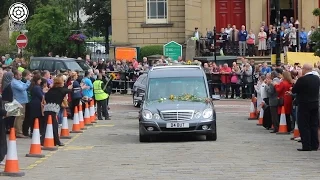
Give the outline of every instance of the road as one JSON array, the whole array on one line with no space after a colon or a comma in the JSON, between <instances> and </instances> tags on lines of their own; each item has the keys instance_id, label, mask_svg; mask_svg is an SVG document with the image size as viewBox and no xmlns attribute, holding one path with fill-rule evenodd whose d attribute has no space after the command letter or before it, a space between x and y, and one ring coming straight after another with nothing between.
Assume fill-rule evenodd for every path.
<instances>
[{"instance_id":1,"label":"road","mask_svg":"<svg viewBox=\"0 0 320 180\"><path fill-rule=\"evenodd\" d=\"M67 145L54 152L44 152L47 156L41 159L27 158L23 156L28 152L30 140L17 140L19 161L21 169L26 175L20 179L32 180L37 179L53 180L57 179L64 180L95 179L108 180L155 179L168 180L208 180L251 179L255 180L266 179L286 179L296 180L319 179L320 171L320 152L299 152L295 149L300 148L301 144L290 140L291 135L281 135L271 134L263 128L256 125L257 121L247 120L249 113L249 101L237 101L223 100L215 102L217 111L218 140L214 142L205 141L203 137L183 137L172 139L160 139L156 142L148 143L138 143L138 131L137 108L132 107L130 96L113 96L111 100L111 121L99 121L97 125L90 128L82 134L74 135L73 139L64 141ZM8 177L1 177L0 180L13 180Z\"/></svg>"}]
</instances>

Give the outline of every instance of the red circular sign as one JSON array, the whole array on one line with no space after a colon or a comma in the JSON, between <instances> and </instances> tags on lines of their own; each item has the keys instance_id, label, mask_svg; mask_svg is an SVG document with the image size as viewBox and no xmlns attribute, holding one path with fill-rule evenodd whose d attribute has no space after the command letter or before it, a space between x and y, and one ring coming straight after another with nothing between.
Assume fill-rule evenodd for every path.
<instances>
[{"instance_id":1,"label":"red circular sign","mask_svg":"<svg viewBox=\"0 0 320 180\"><path fill-rule=\"evenodd\" d=\"M26 35L22 34L20 34L16 39L16 44L18 48L22 49L26 47L28 43L28 39Z\"/></svg>"}]
</instances>

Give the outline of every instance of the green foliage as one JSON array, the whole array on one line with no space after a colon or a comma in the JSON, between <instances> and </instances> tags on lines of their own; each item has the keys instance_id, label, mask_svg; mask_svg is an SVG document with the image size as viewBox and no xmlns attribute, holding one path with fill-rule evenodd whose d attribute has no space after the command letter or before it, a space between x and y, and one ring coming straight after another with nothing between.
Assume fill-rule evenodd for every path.
<instances>
[{"instance_id":1,"label":"green foliage","mask_svg":"<svg viewBox=\"0 0 320 180\"><path fill-rule=\"evenodd\" d=\"M315 8L312 13L314 16L320 16L320 8Z\"/></svg>"},{"instance_id":2,"label":"green foliage","mask_svg":"<svg viewBox=\"0 0 320 180\"><path fill-rule=\"evenodd\" d=\"M14 44L14 46L10 45L0 44L0 56L7 54L9 54L13 55L17 54L17 48Z\"/></svg>"},{"instance_id":3,"label":"green foliage","mask_svg":"<svg viewBox=\"0 0 320 180\"><path fill-rule=\"evenodd\" d=\"M15 31L13 32L12 33L10 37L10 41L9 39L10 43L11 46L16 46L16 40L18 36L19 34L20 36L20 32Z\"/></svg>"},{"instance_id":4,"label":"green foliage","mask_svg":"<svg viewBox=\"0 0 320 180\"><path fill-rule=\"evenodd\" d=\"M61 55L65 53L67 49L66 42L69 35L69 29L68 27L69 23L67 18L65 14L61 11L59 7L48 6L44 6L36 10L36 12L31 18L27 24L29 44L29 46L35 53L35 55L45 55L50 51L55 54L59 54Z\"/></svg>"},{"instance_id":5,"label":"green foliage","mask_svg":"<svg viewBox=\"0 0 320 180\"><path fill-rule=\"evenodd\" d=\"M84 3L84 10L86 15L89 16L85 23L85 26L89 34L93 34L93 32L98 31L105 35L107 34L108 28L111 24L111 0L89 0L91 1L86 1L86 3Z\"/></svg>"},{"instance_id":6,"label":"green foliage","mask_svg":"<svg viewBox=\"0 0 320 180\"><path fill-rule=\"evenodd\" d=\"M105 38L103 37L91 37L90 39L89 37L87 41L89 42L93 41L94 42L105 42Z\"/></svg>"},{"instance_id":7,"label":"green foliage","mask_svg":"<svg viewBox=\"0 0 320 180\"><path fill-rule=\"evenodd\" d=\"M315 51L314 55L315 53L315 56L319 56L320 58L320 28L318 28L311 34L310 39L312 42L316 42L316 44L313 48L314 52ZM320 8L315 8L312 13L315 16L319 17L320 15Z\"/></svg>"},{"instance_id":8,"label":"green foliage","mask_svg":"<svg viewBox=\"0 0 320 180\"><path fill-rule=\"evenodd\" d=\"M9 1L5 0L0 0L0 28L4 21L6 16L8 15L8 10L10 6L11 5Z\"/></svg>"},{"instance_id":9,"label":"green foliage","mask_svg":"<svg viewBox=\"0 0 320 180\"><path fill-rule=\"evenodd\" d=\"M320 58L320 29L318 28L311 34L310 39L312 42L316 42L315 46L313 48L314 52L315 51L314 55L315 53L315 56L319 56Z\"/></svg>"},{"instance_id":10,"label":"green foliage","mask_svg":"<svg viewBox=\"0 0 320 180\"><path fill-rule=\"evenodd\" d=\"M141 47L140 52L140 57L145 57L153 55L162 55L163 53L163 46L161 45L151 45L147 46Z\"/></svg>"}]
</instances>

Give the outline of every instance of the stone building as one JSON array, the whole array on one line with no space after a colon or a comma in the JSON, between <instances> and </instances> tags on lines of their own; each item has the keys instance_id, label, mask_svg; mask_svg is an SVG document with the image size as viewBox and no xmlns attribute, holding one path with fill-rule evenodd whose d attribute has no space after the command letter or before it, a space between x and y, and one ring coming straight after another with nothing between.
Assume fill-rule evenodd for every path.
<instances>
[{"instance_id":1,"label":"stone building","mask_svg":"<svg viewBox=\"0 0 320 180\"><path fill-rule=\"evenodd\" d=\"M219 32L221 27L225 27L229 24L235 24L239 29L241 25L246 25L247 29L251 29L256 33L258 32L261 22L265 21L267 25L275 22L275 10L274 8L275 0L112 0L112 33L112 43L119 46L124 45L141 46L151 44L164 44L173 40L179 43L185 43L186 39L192 36L195 27L199 28L200 32L204 35L206 34L206 29L212 30L215 25ZM312 10L320 5L320 0L280 0L281 16L292 17L299 20L301 26L309 30L312 25L317 26L319 21L318 18L312 15Z\"/></svg>"}]
</instances>

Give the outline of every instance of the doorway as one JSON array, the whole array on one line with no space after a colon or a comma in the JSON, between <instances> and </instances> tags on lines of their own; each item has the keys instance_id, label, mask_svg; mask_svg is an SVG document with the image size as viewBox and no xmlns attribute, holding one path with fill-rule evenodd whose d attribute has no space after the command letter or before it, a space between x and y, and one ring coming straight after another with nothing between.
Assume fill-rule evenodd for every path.
<instances>
[{"instance_id":1,"label":"doorway","mask_svg":"<svg viewBox=\"0 0 320 180\"><path fill-rule=\"evenodd\" d=\"M286 16L288 21L289 21L292 16L294 19L294 21L297 20L298 16L298 4L297 0L280 0L280 14L281 22L283 21L283 17ZM267 14L268 20L268 24L275 25L276 25L276 12L275 5L277 0L268 0L268 16ZM294 23L295 22L290 22L290 23Z\"/></svg>"}]
</instances>

